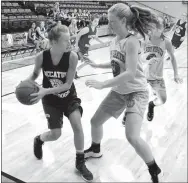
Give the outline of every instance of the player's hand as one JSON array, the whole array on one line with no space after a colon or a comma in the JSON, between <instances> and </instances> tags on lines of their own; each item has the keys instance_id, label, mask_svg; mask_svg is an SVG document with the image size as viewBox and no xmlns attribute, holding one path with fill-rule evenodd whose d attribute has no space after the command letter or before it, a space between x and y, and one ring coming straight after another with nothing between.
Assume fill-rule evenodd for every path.
<instances>
[{"instance_id":1,"label":"player's hand","mask_svg":"<svg viewBox=\"0 0 188 183\"><path fill-rule=\"evenodd\" d=\"M97 89L103 89L103 85L104 87L103 82L101 82L94 80L88 80L85 82L86 86L91 87Z\"/></svg>"},{"instance_id":2,"label":"player's hand","mask_svg":"<svg viewBox=\"0 0 188 183\"><path fill-rule=\"evenodd\" d=\"M89 48L91 46L89 44L85 44L85 47Z\"/></svg>"},{"instance_id":3,"label":"player's hand","mask_svg":"<svg viewBox=\"0 0 188 183\"><path fill-rule=\"evenodd\" d=\"M85 63L86 63L91 66L95 68L99 67L97 66L99 65L95 63L87 57L85 56L83 56Z\"/></svg>"},{"instance_id":4,"label":"player's hand","mask_svg":"<svg viewBox=\"0 0 188 183\"><path fill-rule=\"evenodd\" d=\"M29 95L33 97L30 101L34 104L36 103L46 95L46 89L42 87L39 86L39 90L38 93L34 93Z\"/></svg>"},{"instance_id":5,"label":"player's hand","mask_svg":"<svg viewBox=\"0 0 188 183\"><path fill-rule=\"evenodd\" d=\"M183 83L183 79L181 78L177 75L174 76L174 81L179 84L182 84Z\"/></svg>"},{"instance_id":6,"label":"player's hand","mask_svg":"<svg viewBox=\"0 0 188 183\"><path fill-rule=\"evenodd\" d=\"M78 52L79 52L79 47L77 46L75 46L75 51Z\"/></svg>"}]
</instances>

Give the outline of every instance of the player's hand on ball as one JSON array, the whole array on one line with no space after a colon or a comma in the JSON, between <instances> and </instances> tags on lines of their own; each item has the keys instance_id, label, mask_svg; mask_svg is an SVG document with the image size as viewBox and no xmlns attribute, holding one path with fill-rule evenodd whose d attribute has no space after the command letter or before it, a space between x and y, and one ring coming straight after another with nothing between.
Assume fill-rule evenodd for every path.
<instances>
[{"instance_id":1,"label":"player's hand on ball","mask_svg":"<svg viewBox=\"0 0 188 183\"><path fill-rule=\"evenodd\" d=\"M183 79L181 78L177 75L175 77L174 75L174 80L177 84L178 83L182 84L183 83Z\"/></svg>"},{"instance_id":2,"label":"player's hand on ball","mask_svg":"<svg viewBox=\"0 0 188 183\"><path fill-rule=\"evenodd\" d=\"M35 97L30 100L33 104L36 103L46 95L46 89L42 87L39 86L39 92L38 93L34 93L29 96Z\"/></svg>"},{"instance_id":3,"label":"player's hand on ball","mask_svg":"<svg viewBox=\"0 0 188 183\"><path fill-rule=\"evenodd\" d=\"M97 89L103 89L103 82L101 82L94 80L88 80L85 82L86 86L91 87Z\"/></svg>"}]
</instances>

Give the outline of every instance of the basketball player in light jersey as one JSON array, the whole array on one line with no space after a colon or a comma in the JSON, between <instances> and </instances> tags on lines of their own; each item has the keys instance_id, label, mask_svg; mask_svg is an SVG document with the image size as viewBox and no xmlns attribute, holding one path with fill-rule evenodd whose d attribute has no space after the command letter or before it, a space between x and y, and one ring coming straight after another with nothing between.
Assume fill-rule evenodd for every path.
<instances>
[{"instance_id":1,"label":"basketball player in light jersey","mask_svg":"<svg viewBox=\"0 0 188 183\"><path fill-rule=\"evenodd\" d=\"M165 103L167 99L166 89L164 80L163 76L163 72L164 56L166 52L167 51L171 58L171 60L174 72L174 81L177 83L182 83L182 79L179 77L177 64L173 49L172 44L169 39L164 36L163 33L165 24L164 20L160 17L159 19L160 25L159 27L156 27L147 40L144 40L143 44L144 52L142 53L142 57L147 63L148 61L148 65L146 68L146 75L148 82L151 86L157 96L155 100L154 101L150 101L149 104L147 116L148 121L152 121L154 116L154 107L157 106L161 105Z\"/></svg>"},{"instance_id":2,"label":"basketball player in light jersey","mask_svg":"<svg viewBox=\"0 0 188 183\"><path fill-rule=\"evenodd\" d=\"M32 94L30 95L35 97L31 102L35 103L42 99L42 103L44 111L48 124L49 131L41 134L35 137L34 142L34 154L38 159L42 159L43 155L42 147L45 142L58 140L61 135L61 129L63 125L63 116L66 116L69 120L71 124L74 134L74 143L76 151L76 169L80 172L81 176L85 181L89 182L93 180L93 175L87 168L85 164L84 153L84 136L81 122L81 118L83 110L81 106L81 100L77 96L76 90L75 86L73 82L74 77L78 60L77 53L70 51L70 36L69 31L67 27L63 25L57 25L54 27L52 27L48 34L49 39L52 47L50 49L46 50L39 54L36 58L34 71L29 78L29 80L35 81L40 74L41 68L43 73L43 81L42 86L38 93ZM63 150L68 153L67 149Z\"/></svg>"},{"instance_id":3,"label":"basketball player in light jersey","mask_svg":"<svg viewBox=\"0 0 188 183\"><path fill-rule=\"evenodd\" d=\"M97 14L93 14L91 18L91 22L89 26L82 29L80 31L77 35L76 39L75 48L77 52L78 56L82 63L84 61L84 57L83 56L88 54L88 52L90 45L90 40L93 39L97 40L99 43L104 44L98 37L97 34L97 28L99 21L99 15ZM77 70L79 70L83 67L81 65L80 69L79 66ZM75 78L78 78L78 76L76 72Z\"/></svg>"},{"instance_id":4,"label":"basketball player in light jersey","mask_svg":"<svg viewBox=\"0 0 188 183\"><path fill-rule=\"evenodd\" d=\"M153 23L158 25L157 17L149 10L134 6L129 7L127 4L119 3L112 6L108 11L108 18L110 27L116 35L111 44L110 51L111 62L98 65L93 62L89 61L88 62L92 67L108 68L112 67L114 78L101 82L94 80L90 80L86 81L86 85L95 89L112 88L112 89L103 101L95 113L91 120L91 127L92 143L90 148L85 151L85 158L89 157L98 158L102 156L102 154L100 146L103 135L103 125L109 118L113 117L117 119L125 109L126 124L125 132L127 139L137 153L144 161L147 165L153 182L158 183L158 174L160 174L161 170L156 163L153 156L149 145L141 138L140 133L144 113L147 106L148 105L149 93L147 89L147 81L142 67L142 63L140 59L140 43L136 36L131 34L130 31L139 32L144 37L152 27Z\"/></svg>"},{"instance_id":5,"label":"basketball player in light jersey","mask_svg":"<svg viewBox=\"0 0 188 183\"><path fill-rule=\"evenodd\" d=\"M182 43L185 39L187 35L187 22L186 13L183 13L181 17L173 27L172 30L175 30L174 35L173 33L172 39L171 41L174 48L174 49L178 49ZM169 57L166 59L168 60L171 58Z\"/></svg>"}]
</instances>

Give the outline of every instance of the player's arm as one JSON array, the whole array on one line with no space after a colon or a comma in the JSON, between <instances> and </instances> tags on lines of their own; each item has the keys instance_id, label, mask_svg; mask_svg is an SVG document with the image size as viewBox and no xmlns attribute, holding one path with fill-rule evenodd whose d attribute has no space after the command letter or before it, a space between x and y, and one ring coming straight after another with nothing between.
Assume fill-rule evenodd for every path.
<instances>
[{"instance_id":1,"label":"player's arm","mask_svg":"<svg viewBox=\"0 0 188 183\"><path fill-rule=\"evenodd\" d=\"M72 36L73 35L72 26L70 24L68 28L69 28L69 32Z\"/></svg>"},{"instance_id":2,"label":"player's arm","mask_svg":"<svg viewBox=\"0 0 188 183\"><path fill-rule=\"evenodd\" d=\"M76 38L76 42L75 47L78 47L78 43L82 35L86 35L85 34L89 33L89 29L90 28L86 27L84 28L77 34Z\"/></svg>"},{"instance_id":3,"label":"player's arm","mask_svg":"<svg viewBox=\"0 0 188 183\"><path fill-rule=\"evenodd\" d=\"M94 35L93 38L94 39L100 43L102 44L106 44L102 41L101 41L97 35Z\"/></svg>"},{"instance_id":4,"label":"player's arm","mask_svg":"<svg viewBox=\"0 0 188 183\"><path fill-rule=\"evenodd\" d=\"M35 59L35 63L33 72L32 73L26 80L31 80L35 81L38 77L40 74L42 66L43 60L43 52L39 54L38 54Z\"/></svg>"},{"instance_id":5,"label":"player's arm","mask_svg":"<svg viewBox=\"0 0 188 183\"><path fill-rule=\"evenodd\" d=\"M176 60L173 49L171 41L167 39L165 39L165 45L168 53L171 59L171 61L173 68L174 72L174 76L177 76L178 74L178 69Z\"/></svg>"},{"instance_id":6,"label":"player's arm","mask_svg":"<svg viewBox=\"0 0 188 183\"><path fill-rule=\"evenodd\" d=\"M60 86L54 88L50 88L46 89L45 94L46 95L52 94L56 94L69 90L71 88L72 84L76 71L76 69L78 61L78 57L76 53L75 52L71 52L69 62L69 67L66 78L66 82Z\"/></svg>"},{"instance_id":7,"label":"player's arm","mask_svg":"<svg viewBox=\"0 0 188 183\"><path fill-rule=\"evenodd\" d=\"M104 69L111 68L111 62L104 63L98 64L97 64L93 61L87 57L85 56L83 56L84 59L86 63L95 68L103 68Z\"/></svg>"},{"instance_id":8,"label":"player's arm","mask_svg":"<svg viewBox=\"0 0 188 183\"><path fill-rule=\"evenodd\" d=\"M177 25L178 19L173 26L172 25L171 31L174 31Z\"/></svg>"},{"instance_id":9,"label":"player's arm","mask_svg":"<svg viewBox=\"0 0 188 183\"><path fill-rule=\"evenodd\" d=\"M138 58L138 54L140 47L138 39L132 36L132 37L128 39L125 45L125 51L126 55L127 67L126 71L117 76L112 79L108 80L103 83L103 88L107 88L112 87L119 85L124 82L129 82L127 81L133 80L136 74L137 64Z\"/></svg>"}]
</instances>

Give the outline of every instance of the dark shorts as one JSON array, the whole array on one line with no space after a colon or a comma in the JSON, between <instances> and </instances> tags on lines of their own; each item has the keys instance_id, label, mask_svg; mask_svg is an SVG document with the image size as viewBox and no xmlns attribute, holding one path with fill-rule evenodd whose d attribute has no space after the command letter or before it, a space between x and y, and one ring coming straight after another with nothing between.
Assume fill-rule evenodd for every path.
<instances>
[{"instance_id":1,"label":"dark shorts","mask_svg":"<svg viewBox=\"0 0 188 183\"><path fill-rule=\"evenodd\" d=\"M171 41L173 46L175 47L175 49L179 48L182 43L182 41L180 41L181 37L175 35L173 36Z\"/></svg>"},{"instance_id":2,"label":"dark shorts","mask_svg":"<svg viewBox=\"0 0 188 183\"><path fill-rule=\"evenodd\" d=\"M89 47L86 46L82 44L78 44L80 54L81 53L83 54L81 55L87 54L89 50Z\"/></svg>"},{"instance_id":3,"label":"dark shorts","mask_svg":"<svg viewBox=\"0 0 188 183\"><path fill-rule=\"evenodd\" d=\"M51 129L62 128L63 124L63 116L67 116L65 117L69 118L70 114L76 110L78 109L80 111L81 117L83 113L83 110L81 106L81 100L79 98L75 97L70 97L70 99L65 100L61 105L49 104L47 101L43 100L42 101L43 109L47 119L48 123L48 128Z\"/></svg>"}]
</instances>

